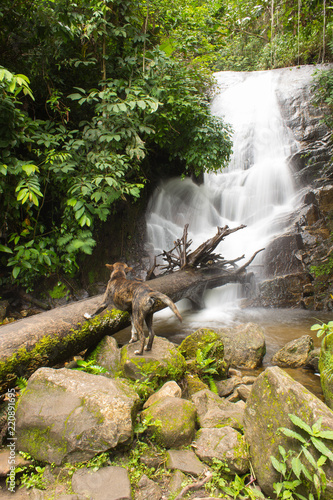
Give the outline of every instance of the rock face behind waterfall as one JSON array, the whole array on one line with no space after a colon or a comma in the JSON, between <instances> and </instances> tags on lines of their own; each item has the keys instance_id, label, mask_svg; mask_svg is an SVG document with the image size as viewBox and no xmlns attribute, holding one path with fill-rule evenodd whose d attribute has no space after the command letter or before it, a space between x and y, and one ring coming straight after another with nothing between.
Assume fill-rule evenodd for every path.
<instances>
[{"instance_id":1,"label":"rock face behind waterfall","mask_svg":"<svg viewBox=\"0 0 333 500\"><path fill-rule=\"evenodd\" d=\"M293 214L288 216L287 229L284 233L272 240L267 247L265 255L263 280L259 283L257 293L252 305L262 306L291 307L296 306L320 310L333 310L332 287L333 276L332 267L333 195L333 145L330 132L323 122L325 109L313 105L313 77L317 67L306 66L299 68L288 68L280 70L280 79L277 92L277 96L283 119L295 138L299 150L290 156L289 161L300 197L297 210ZM329 69L332 65L323 65L319 69ZM281 221L282 226L287 221Z\"/></svg>"}]
</instances>

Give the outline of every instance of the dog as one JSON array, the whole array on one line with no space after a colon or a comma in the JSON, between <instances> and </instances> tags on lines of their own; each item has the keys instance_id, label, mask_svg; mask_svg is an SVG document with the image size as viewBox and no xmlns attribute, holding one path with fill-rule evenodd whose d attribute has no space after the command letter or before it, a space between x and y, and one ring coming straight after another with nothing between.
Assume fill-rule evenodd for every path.
<instances>
[{"instance_id":1,"label":"dog","mask_svg":"<svg viewBox=\"0 0 333 500\"><path fill-rule=\"evenodd\" d=\"M88 319L92 318L100 313L110 305L112 305L117 309L124 311L128 311L131 315L131 336L130 343L140 340L140 348L134 352L137 355L142 355L144 350L151 351L155 334L152 327L155 301L160 301L169 307L181 322L182 318L176 306L170 298L163 293L153 290L145 283L138 280L128 280L125 275L133 269L124 263L118 262L114 264L105 264L111 273L103 299L102 303L92 315L85 313L84 317ZM144 322L146 323L149 335L147 344L145 347Z\"/></svg>"}]
</instances>

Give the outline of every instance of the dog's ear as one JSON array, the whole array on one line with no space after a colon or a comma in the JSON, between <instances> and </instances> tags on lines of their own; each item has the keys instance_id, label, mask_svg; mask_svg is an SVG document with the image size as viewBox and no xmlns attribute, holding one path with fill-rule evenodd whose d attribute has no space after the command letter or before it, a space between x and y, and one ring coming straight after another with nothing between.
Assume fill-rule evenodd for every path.
<instances>
[{"instance_id":1,"label":"dog's ear","mask_svg":"<svg viewBox=\"0 0 333 500\"><path fill-rule=\"evenodd\" d=\"M113 269L113 265L109 264L105 264L105 265L111 272Z\"/></svg>"}]
</instances>

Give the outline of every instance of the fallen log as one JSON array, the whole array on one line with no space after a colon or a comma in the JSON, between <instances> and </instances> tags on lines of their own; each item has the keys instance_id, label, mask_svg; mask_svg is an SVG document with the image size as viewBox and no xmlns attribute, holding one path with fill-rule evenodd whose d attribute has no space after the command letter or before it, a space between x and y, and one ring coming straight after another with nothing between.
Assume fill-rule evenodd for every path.
<instances>
[{"instance_id":1,"label":"fallen log","mask_svg":"<svg viewBox=\"0 0 333 500\"><path fill-rule=\"evenodd\" d=\"M112 335L130 325L129 314L111 309L89 321L84 320L84 312L93 313L97 306L101 302L102 294L95 297L79 301L20 320L0 327L0 393L4 392L9 387L14 386L18 377L28 377L41 366L54 366L65 361L84 350L93 348L106 335ZM240 268L235 267L235 263L238 259L232 260L232 270L225 268L225 262L221 265L215 264L201 268L195 268L188 266L169 274L150 280L149 284L151 288L158 290L167 295L175 302L183 298L187 298L197 307L203 307L202 298L205 290L217 287L232 282L246 283L251 280L251 273L246 273L246 268L255 256Z\"/></svg>"}]
</instances>

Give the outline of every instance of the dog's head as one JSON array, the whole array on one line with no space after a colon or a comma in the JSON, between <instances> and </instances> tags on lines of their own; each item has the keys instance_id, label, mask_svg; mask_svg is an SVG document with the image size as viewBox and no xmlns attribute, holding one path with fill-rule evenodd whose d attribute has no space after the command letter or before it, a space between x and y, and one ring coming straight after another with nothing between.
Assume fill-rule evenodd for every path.
<instances>
[{"instance_id":1,"label":"dog's head","mask_svg":"<svg viewBox=\"0 0 333 500\"><path fill-rule=\"evenodd\" d=\"M110 279L114 279L120 277L126 277L127 272L128 273L134 269L130 267L126 265L128 264L117 262L113 264L106 264L106 266L111 272Z\"/></svg>"}]
</instances>

